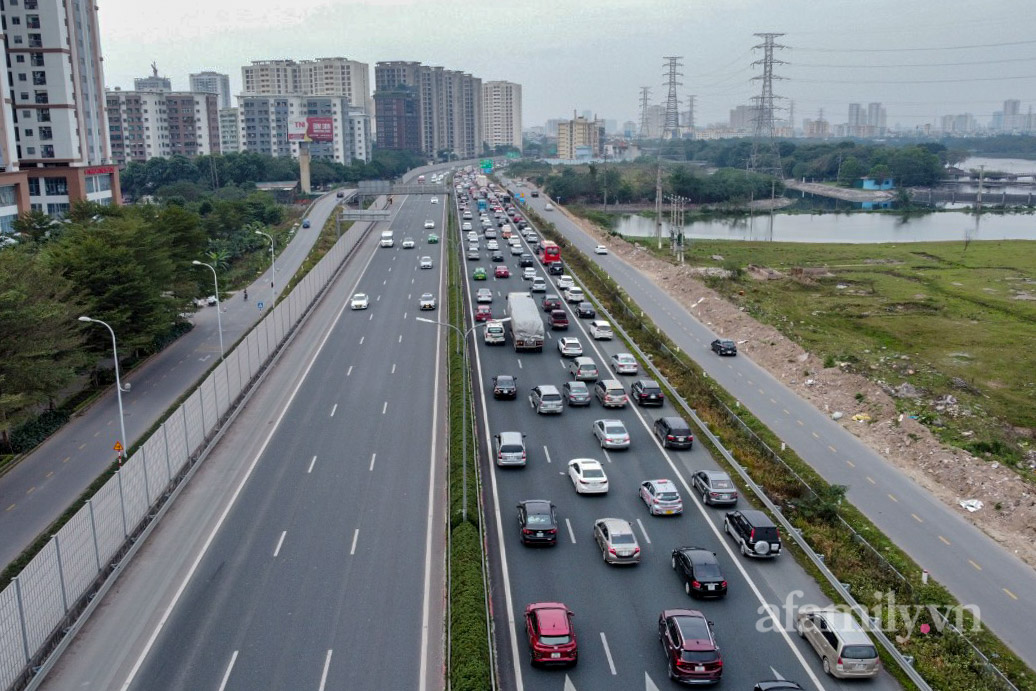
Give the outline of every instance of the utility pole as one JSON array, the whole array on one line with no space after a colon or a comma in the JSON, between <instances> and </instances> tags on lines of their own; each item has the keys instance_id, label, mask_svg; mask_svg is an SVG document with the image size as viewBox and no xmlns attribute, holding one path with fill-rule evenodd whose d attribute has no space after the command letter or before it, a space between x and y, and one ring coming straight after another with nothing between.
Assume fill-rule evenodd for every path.
<instances>
[{"instance_id":1,"label":"utility pole","mask_svg":"<svg viewBox=\"0 0 1036 691\"><path fill-rule=\"evenodd\" d=\"M761 94L753 99L755 106L755 128L752 151L748 164L749 171L767 173L783 179L779 150L776 139L775 126L775 100L781 97L773 95L773 81L783 78L772 73L775 64L779 65L787 63L774 57L774 51L788 47L775 43L775 39L785 34L781 33L757 33L753 35L763 39L763 43L753 46L753 50L762 49L764 53L763 59L752 62L752 66L762 66L763 74L751 79L761 81Z\"/></svg>"},{"instance_id":2,"label":"utility pole","mask_svg":"<svg viewBox=\"0 0 1036 691\"><path fill-rule=\"evenodd\" d=\"M672 137L678 133L679 123L679 101L676 87L683 84L677 80L683 74L677 70L682 66L681 60L683 56L665 56L668 92L662 131L660 135L657 159L656 180L656 236L658 248L661 249L662 235L662 148L665 140Z\"/></svg>"},{"instance_id":3,"label":"utility pole","mask_svg":"<svg viewBox=\"0 0 1036 691\"><path fill-rule=\"evenodd\" d=\"M648 121L648 110L650 103L650 95L651 87L645 86L640 88L641 93L640 100L640 108L641 114L639 135L641 139L647 138L649 132Z\"/></svg>"}]
</instances>

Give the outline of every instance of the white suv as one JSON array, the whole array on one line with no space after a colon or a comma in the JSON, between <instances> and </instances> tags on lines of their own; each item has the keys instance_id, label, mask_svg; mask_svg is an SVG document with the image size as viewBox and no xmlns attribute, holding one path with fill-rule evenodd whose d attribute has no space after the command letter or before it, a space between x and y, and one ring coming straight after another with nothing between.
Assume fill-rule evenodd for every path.
<instances>
[{"instance_id":1,"label":"white suv","mask_svg":"<svg viewBox=\"0 0 1036 691\"><path fill-rule=\"evenodd\" d=\"M613 333L609 322L601 320L595 320L590 322L589 326L589 330L591 337L597 340L611 340L613 337Z\"/></svg>"}]
</instances>

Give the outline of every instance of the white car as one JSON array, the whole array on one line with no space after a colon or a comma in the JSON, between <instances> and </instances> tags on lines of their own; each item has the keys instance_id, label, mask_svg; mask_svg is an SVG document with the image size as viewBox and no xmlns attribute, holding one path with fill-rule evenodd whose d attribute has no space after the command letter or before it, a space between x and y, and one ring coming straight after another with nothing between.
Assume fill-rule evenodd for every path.
<instances>
[{"instance_id":1,"label":"white car","mask_svg":"<svg viewBox=\"0 0 1036 691\"><path fill-rule=\"evenodd\" d=\"M630 353L617 353L612 355L610 359L612 367L616 374L629 374L636 375L639 370L639 366L635 358Z\"/></svg>"},{"instance_id":2,"label":"white car","mask_svg":"<svg viewBox=\"0 0 1036 691\"><path fill-rule=\"evenodd\" d=\"M527 267L523 269L522 278L524 280L531 280L536 277L536 269L533 267Z\"/></svg>"},{"instance_id":3,"label":"white car","mask_svg":"<svg viewBox=\"0 0 1036 691\"><path fill-rule=\"evenodd\" d=\"M563 290L568 289L574 287L574 281L572 277L566 274L561 274L556 280L556 284L559 290Z\"/></svg>"},{"instance_id":4,"label":"white car","mask_svg":"<svg viewBox=\"0 0 1036 691\"><path fill-rule=\"evenodd\" d=\"M415 247L415 243L414 238L408 237L403 240L402 245L402 249L412 249Z\"/></svg>"},{"instance_id":5,"label":"white car","mask_svg":"<svg viewBox=\"0 0 1036 691\"><path fill-rule=\"evenodd\" d=\"M434 220L429 219L424 222L424 228L427 229L433 229L435 228L435 224Z\"/></svg>"},{"instance_id":6,"label":"white car","mask_svg":"<svg viewBox=\"0 0 1036 691\"><path fill-rule=\"evenodd\" d=\"M430 201L431 201L432 204L437 204L439 203L439 199L436 197L432 197Z\"/></svg>"},{"instance_id":7,"label":"white car","mask_svg":"<svg viewBox=\"0 0 1036 691\"><path fill-rule=\"evenodd\" d=\"M477 232L471 231L467 233L466 238L468 242L473 243L477 243L479 238Z\"/></svg>"},{"instance_id":8,"label":"white car","mask_svg":"<svg viewBox=\"0 0 1036 691\"><path fill-rule=\"evenodd\" d=\"M419 306L420 310L435 310L437 305L435 296L430 293L423 293L419 299Z\"/></svg>"},{"instance_id":9,"label":"white car","mask_svg":"<svg viewBox=\"0 0 1036 691\"><path fill-rule=\"evenodd\" d=\"M367 309L369 306L369 296L362 293L357 293L352 297L350 305L352 310L358 310Z\"/></svg>"},{"instance_id":10,"label":"white car","mask_svg":"<svg viewBox=\"0 0 1036 691\"><path fill-rule=\"evenodd\" d=\"M582 494L589 494L593 493L602 494L608 492L608 479L600 463L596 460L585 458L577 458L568 462L568 475L577 493Z\"/></svg>"},{"instance_id":11,"label":"white car","mask_svg":"<svg viewBox=\"0 0 1036 691\"><path fill-rule=\"evenodd\" d=\"M613 337L613 333L609 322L601 320L595 320L590 322L589 327L589 332L592 338L599 340L611 340Z\"/></svg>"},{"instance_id":12,"label":"white car","mask_svg":"<svg viewBox=\"0 0 1036 691\"><path fill-rule=\"evenodd\" d=\"M470 231L473 229L472 224L470 221L465 221L462 225L462 230L466 231Z\"/></svg>"},{"instance_id":13,"label":"white car","mask_svg":"<svg viewBox=\"0 0 1036 691\"><path fill-rule=\"evenodd\" d=\"M558 349L562 356L569 357L577 357L583 354L583 348L578 338L572 337L563 337L558 340Z\"/></svg>"},{"instance_id":14,"label":"white car","mask_svg":"<svg viewBox=\"0 0 1036 691\"><path fill-rule=\"evenodd\" d=\"M585 296L583 292L579 287L574 286L569 288L565 292L565 296L567 303L576 304L585 300Z\"/></svg>"},{"instance_id":15,"label":"white car","mask_svg":"<svg viewBox=\"0 0 1036 691\"><path fill-rule=\"evenodd\" d=\"M478 288L476 295L476 303L492 303L493 297L491 289L487 288Z\"/></svg>"},{"instance_id":16,"label":"white car","mask_svg":"<svg viewBox=\"0 0 1036 691\"><path fill-rule=\"evenodd\" d=\"M433 268L433 262L431 257L427 256L423 256L420 260L420 269L429 269Z\"/></svg>"},{"instance_id":17,"label":"white car","mask_svg":"<svg viewBox=\"0 0 1036 691\"><path fill-rule=\"evenodd\" d=\"M594 250L595 254L604 255L608 254L608 248L604 245L597 245Z\"/></svg>"},{"instance_id":18,"label":"white car","mask_svg":"<svg viewBox=\"0 0 1036 691\"><path fill-rule=\"evenodd\" d=\"M547 211L552 211L554 208L552 204L548 203L544 206L544 210Z\"/></svg>"},{"instance_id":19,"label":"white car","mask_svg":"<svg viewBox=\"0 0 1036 691\"><path fill-rule=\"evenodd\" d=\"M629 448L630 444L630 435L621 421L616 419L599 419L594 422L592 429L602 448L621 449Z\"/></svg>"},{"instance_id":20,"label":"white car","mask_svg":"<svg viewBox=\"0 0 1036 691\"><path fill-rule=\"evenodd\" d=\"M494 251L499 250L499 243L495 240L487 240L487 250Z\"/></svg>"}]
</instances>

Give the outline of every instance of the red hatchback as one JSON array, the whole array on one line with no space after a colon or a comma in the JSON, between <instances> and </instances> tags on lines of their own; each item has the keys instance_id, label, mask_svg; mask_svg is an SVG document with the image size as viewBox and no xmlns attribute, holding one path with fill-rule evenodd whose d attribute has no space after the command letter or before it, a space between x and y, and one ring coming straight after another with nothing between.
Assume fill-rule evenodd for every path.
<instances>
[{"instance_id":1,"label":"red hatchback","mask_svg":"<svg viewBox=\"0 0 1036 691\"><path fill-rule=\"evenodd\" d=\"M475 321L478 322L488 321L492 320L492 308L488 305L478 305L476 308L475 317Z\"/></svg>"},{"instance_id":2,"label":"red hatchback","mask_svg":"<svg viewBox=\"0 0 1036 691\"><path fill-rule=\"evenodd\" d=\"M532 664L549 663L564 663L573 665L577 663L577 642L571 619L574 615L564 604L556 602L543 602L526 605L525 618Z\"/></svg>"},{"instance_id":3,"label":"red hatchback","mask_svg":"<svg viewBox=\"0 0 1036 691\"><path fill-rule=\"evenodd\" d=\"M723 669L723 662L713 634L712 625L700 611L681 609L664 610L659 616L658 633L667 661L668 672L670 679L685 683L703 684L720 682Z\"/></svg>"},{"instance_id":4,"label":"red hatchback","mask_svg":"<svg viewBox=\"0 0 1036 691\"><path fill-rule=\"evenodd\" d=\"M510 274L508 267L503 265L498 265L495 269L494 274L496 278L509 278Z\"/></svg>"}]
</instances>

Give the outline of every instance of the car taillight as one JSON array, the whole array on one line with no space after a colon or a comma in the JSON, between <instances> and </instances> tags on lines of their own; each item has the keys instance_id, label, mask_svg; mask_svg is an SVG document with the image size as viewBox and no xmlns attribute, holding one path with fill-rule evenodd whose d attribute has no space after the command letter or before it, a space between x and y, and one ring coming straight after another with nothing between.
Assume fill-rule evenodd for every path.
<instances>
[{"instance_id":1,"label":"car taillight","mask_svg":"<svg viewBox=\"0 0 1036 691\"><path fill-rule=\"evenodd\" d=\"M522 534L527 535L532 534L534 531L530 529L526 528L522 528Z\"/></svg>"},{"instance_id":2,"label":"car taillight","mask_svg":"<svg viewBox=\"0 0 1036 691\"><path fill-rule=\"evenodd\" d=\"M669 433L666 437L666 439L670 441L674 441L676 438L674 435L670 434Z\"/></svg>"},{"instance_id":3,"label":"car taillight","mask_svg":"<svg viewBox=\"0 0 1036 691\"><path fill-rule=\"evenodd\" d=\"M691 585L694 588L698 589L702 586L700 582L696 580L692 580Z\"/></svg>"},{"instance_id":4,"label":"car taillight","mask_svg":"<svg viewBox=\"0 0 1036 691\"><path fill-rule=\"evenodd\" d=\"M721 586L724 588L728 587L727 586L727 582L725 580L721 582Z\"/></svg>"},{"instance_id":5,"label":"car taillight","mask_svg":"<svg viewBox=\"0 0 1036 691\"><path fill-rule=\"evenodd\" d=\"M638 554L640 553L640 549L639 547L635 547L633 551L634 554Z\"/></svg>"},{"instance_id":6,"label":"car taillight","mask_svg":"<svg viewBox=\"0 0 1036 691\"><path fill-rule=\"evenodd\" d=\"M608 550L609 553L613 555L616 555L616 551L613 547L609 547Z\"/></svg>"},{"instance_id":7,"label":"car taillight","mask_svg":"<svg viewBox=\"0 0 1036 691\"><path fill-rule=\"evenodd\" d=\"M749 539L750 541L754 541L755 540L754 535L754 527L750 532Z\"/></svg>"}]
</instances>

